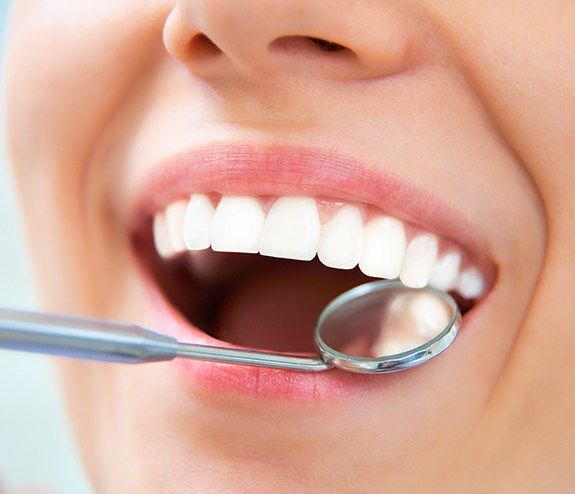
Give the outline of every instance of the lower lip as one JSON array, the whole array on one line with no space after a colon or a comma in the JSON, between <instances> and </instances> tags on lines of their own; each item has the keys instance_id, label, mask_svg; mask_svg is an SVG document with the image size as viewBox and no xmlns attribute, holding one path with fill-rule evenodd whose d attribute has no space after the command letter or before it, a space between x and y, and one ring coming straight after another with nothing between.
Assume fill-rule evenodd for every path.
<instances>
[{"instance_id":1,"label":"lower lip","mask_svg":"<svg viewBox=\"0 0 575 494\"><path fill-rule=\"evenodd\" d=\"M192 393L210 393L214 395L238 395L255 397L259 399L292 402L303 402L318 401L327 399L331 402L369 392L382 392L388 386L396 386L398 379L404 379L418 371L414 368L407 373L401 372L382 375L371 375L352 373L336 369L318 373L309 373L248 366L182 359L176 359L173 364L179 376ZM146 276L146 284L151 300L151 308L155 324L157 328L183 342L216 346L234 346L210 337L185 319L169 302L161 292L153 280ZM465 315L464 321L467 328L477 311L476 309Z\"/></svg>"}]
</instances>

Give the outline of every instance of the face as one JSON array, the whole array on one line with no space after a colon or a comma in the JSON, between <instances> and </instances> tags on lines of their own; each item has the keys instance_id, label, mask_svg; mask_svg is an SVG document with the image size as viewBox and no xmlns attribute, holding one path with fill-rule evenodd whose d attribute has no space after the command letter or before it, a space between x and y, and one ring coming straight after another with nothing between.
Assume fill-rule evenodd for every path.
<instances>
[{"instance_id":1,"label":"face","mask_svg":"<svg viewBox=\"0 0 575 494\"><path fill-rule=\"evenodd\" d=\"M575 155L575 3L566 0L497 2L408 0L316 0L121 0L117 1L21 0L14 5L8 39L6 96L9 147L17 177L40 293L46 309L136 322L190 342L246 346L292 353L311 350L313 321L324 304L339 293L368 279L399 277L409 287L430 283L454 294L465 313L462 332L450 349L426 365L398 374L359 376L336 370L313 375L210 363L184 362L135 366L63 361L58 364L82 455L97 492L228 492L233 484L239 491L278 492L287 483L293 491L362 492L461 489L471 484L504 492L530 477L530 485L563 486L573 459L574 367L569 353L573 340L570 287L573 271ZM554 448L552 464L541 452Z\"/></svg>"}]
</instances>

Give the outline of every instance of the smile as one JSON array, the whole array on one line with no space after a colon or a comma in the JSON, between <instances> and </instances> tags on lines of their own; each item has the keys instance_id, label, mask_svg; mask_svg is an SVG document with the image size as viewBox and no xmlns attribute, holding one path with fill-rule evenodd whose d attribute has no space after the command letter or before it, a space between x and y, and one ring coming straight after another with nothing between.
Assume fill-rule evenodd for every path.
<instances>
[{"instance_id":1,"label":"smile","mask_svg":"<svg viewBox=\"0 0 575 494\"><path fill-rule=\"evenodd\" d=\"M437 198L349 157L307 149L280 147L225 146L209 147L170 159L155 169L138 194L131 230L133 246L152 298L159 329L187 342L250 348L307 355L313 352L313 328L321 309L338 294L370 280L399 278L407 287L421 288L429 284L453 295L466 319L481 306L495 281L495 265L482 250L485 241L453 211L447 210ZM332 371L321 377L267 369L239 368L223 364L180 362L185 373L216 388L222 388L277 395L316 396L320 388L331 394L335 388L348 391L364 386L374 379Z\"/></svg>"}]
</instances>

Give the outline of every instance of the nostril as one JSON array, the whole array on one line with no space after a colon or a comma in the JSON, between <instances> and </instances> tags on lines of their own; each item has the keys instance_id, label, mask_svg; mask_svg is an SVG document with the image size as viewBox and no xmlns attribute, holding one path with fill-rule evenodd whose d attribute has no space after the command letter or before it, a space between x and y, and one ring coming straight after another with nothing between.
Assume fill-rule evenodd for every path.
<instances>
[{"instance_id":1,"label":"nostril","mask_svg":"<svg viewBox=\"0 0 575 494\"><path fill-rule=\"evenodd\" d=\"M347 48L340 44L319 38L311 37L307 37L310 41L320 48L322 51L331 52L346 50Z\"/></svg>"},{"instance_id":2,"label":"nostril","mask_svg":"<svg viewBox=\"0 0 575 494\"><path fill-rule=\"evenodd\" d=\"M322 53L323 54L337 55L338 57L355 57L355 53L350 49L340 44L326 39L309 36L284 36L274 40L270 45L270 50L287 52L291 54L300 53L310 55Z\"/></svg>"},{"instance_id":3,"label":"nostril","mask_svg":"<svg viewBox=\"0 0 575 494\"><path fill-rule=\"evenodd\" d=\"M222 53L222 51L209 37L202 33L198 33L190 40L189 45L189 54L192 58L197 59L213 57Z\"/></svg>"}]
</instances>

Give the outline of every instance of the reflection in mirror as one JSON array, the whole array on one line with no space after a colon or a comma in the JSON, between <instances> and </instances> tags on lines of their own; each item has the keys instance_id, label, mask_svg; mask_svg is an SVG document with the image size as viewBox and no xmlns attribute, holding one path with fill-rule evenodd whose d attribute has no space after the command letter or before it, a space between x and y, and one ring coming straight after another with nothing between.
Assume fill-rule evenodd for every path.
<instances>
[{"instance_id":1,"label":"reflection in mirror","mask_svg":"<svg viewBox=\"0 0 575 494\"><path fill-rule=\"evenodd\" d=\"M450 320L452 310L447 302L433 293L406 288L393 290L380 290L344 304L333 311L322 324L321 337L326 344L338 352L351 356L373 358L385 357L412 350L428 342L441 333Z\"/></svg>"}]
</instances>

